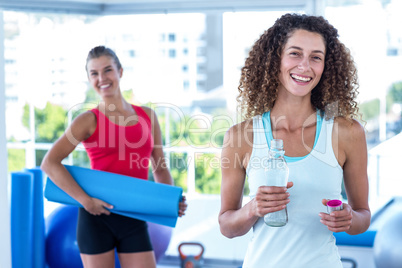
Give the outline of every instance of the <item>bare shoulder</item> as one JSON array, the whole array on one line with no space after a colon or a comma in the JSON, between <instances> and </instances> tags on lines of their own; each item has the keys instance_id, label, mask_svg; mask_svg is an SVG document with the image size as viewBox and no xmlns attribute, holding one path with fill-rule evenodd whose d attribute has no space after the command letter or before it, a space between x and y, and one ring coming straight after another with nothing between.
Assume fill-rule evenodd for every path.
<instances>
[{"instance_id":1,"label":"bare shoulder","mask_svg":"<svg viewBox=\"0 0 402 268\"><path fill-rule=\"evenodd\" d=\"M340 117L335 119L335 124L337 125L339 137L340 137L340 140L349 141L359 140L364 139L365 141L365 130L361 123L354 119L350 120L343 118Z\"/></svg>"},{"instance_id":2,"label":"bare shoulder","mask_svg":"<svg viewBox=\"0 0 402 268\"><path fill-rule=\"evenodd\" d=\"M344 118L335 118L335 125L333 135L333 140L334 150L337 157L339 163L341 167L344 167L344 164L354 158L358 158L365 159L367 154L367 146L365 132L364 127L356 120L348 120Z\"/></svg>"},{"instance_id":3,"label":"bare shoulder","mask_svg":"<svg viewBox=\"0 0 402 268\"><path fill-rule=\"evenodd\" d=\"M228 133L237 133L247 131L252 131L253 127L253 119L247 119L239 123L235 124L231 127L229 128Z\"/></svg>"},{"instance_id":4,"label":"bare shoulder","mask_svg":"<svg viewBox=\"0 0 402 268\"><path fill-rule=\"evenodd\" d=\"M96 117L94 113L90 111L86 111L78 115L72 122L66 130L64 134L58 141L59 143L64 141L70 143L74 146L78 145L82 141L86 139L92 135L95 131L97 126L97 122Z\"/></svg>"},{"instance_id":5,"label":"bare shoulder","mask_svg":"<svg viewBox=\"0 0 402 268\"><path fill-rule=\"evenodd\" d=\"M237 163L237 161L240 161L241 165L237 165L237 167L243 167L244 170L247 165L252 152L253 146L253 119L249 119L237 124L236 124L229 128L225 135L221 154L222 158L232 159L237 158L233 163Z\"/></svg>"},{"instance_id":6,"label":"bare shoulder","mask_svg":"<svg viewBox=\"0 0 402 268\"><path fill-rule=\"evenodd\" d=\"M230 142L229 144L225 143L224 142L224 146L227 145L225 146L232 144L232 145L236 145L236 144L241 146L242 145L237 143L247 141L253 141L253 121L252 119L248 119L246 120L241 122L237 124L236 124L229 128L225 135L225 140L226 142Z\"/></svg>"},{"instance_id":7,"label":"bare shoulder","mask_svg":"<svg viewBox=\"0 0 402 268\"><path fill-rule=\"evenodd\" d=\"M156 127L158 129L160 128L158 118L155 112L152 108L145 106L141 106L141 107L148 116L150 120L153 129L154 128Z\"/></svg>"},{"instance_id":8,"label":"bare shoulder","mask_svg":"<svg viewBox=\"0 0 402 268\"><path fill-rule=\"evenodd\" d=\"M145 106L140 106L150 118L154 117L156 116L155 112L152 108Z\"/></svg>"},{"instance_id":9,"label":"bare shoulder","mask_svg":"<svg viewBox=\"0 0 402 268\"><path fill-rule=\"evenodd\" d=\"M73 120L72 124L77 125L79 125L85 127L91 126L95 124L96 126L96 116L93 112L89 111L87 111L80 114Z\"/></svg>"},{"instance_id":10,"label":"bare shoulder","mask_svg":"<svg viewBox=\"0 0 402 268\"><path fill-rule=\"evenodd\" d=\"M78 135L85 139L94 133L97 126L97 120L96 116L93 112L89 111L86 111L77 116L73 121L71 125L72 131Z\"/></svg>"}]
</instances>

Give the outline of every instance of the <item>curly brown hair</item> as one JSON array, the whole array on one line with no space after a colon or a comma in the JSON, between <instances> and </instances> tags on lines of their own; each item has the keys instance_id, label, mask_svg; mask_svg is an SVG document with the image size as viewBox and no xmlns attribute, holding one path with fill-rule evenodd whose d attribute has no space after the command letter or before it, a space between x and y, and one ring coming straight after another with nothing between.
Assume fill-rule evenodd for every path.
<instances>
[{"instance_id":1,"label":"curly brown hair","mask_svg":"<svg viewBox=\"0 0 402 268\"><path fill-rule=\"evenodd\" d=\"M241 70L241 76L238 89L240 93L237 98L241 114L244 118L250 118L268 111L274 106L280 84L279 77L282 50L290 36L297 30L301 29L320 34L323 38L326 46L325 65L320 81L312 91L311 102L315 108L325 112L326 118L341 117L351 119L358 116L358 108L355 99L358 93L357 71L351 53L338 38L338 31L322 17L297 14L286 14L276 20L273 26L266 30L254 44Z\"/></svg>"}]
</instances>

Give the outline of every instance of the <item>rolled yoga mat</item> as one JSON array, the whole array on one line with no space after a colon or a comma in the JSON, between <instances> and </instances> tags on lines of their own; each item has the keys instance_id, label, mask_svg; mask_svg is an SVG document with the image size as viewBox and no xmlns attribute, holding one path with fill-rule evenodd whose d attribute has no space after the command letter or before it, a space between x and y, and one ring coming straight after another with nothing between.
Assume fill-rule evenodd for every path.
<instances>
[{"instance_id":1,"label":"rolled yoga mat","mask_svg":"<svg viewBox=\"0 0 402 268\"><path fill-rule=\"evenodd\" d=\"M182 188L153 182L113 173L74 166L64 165L72 176L88 195L102 200L114 206L111 212L122 215L138 219L168 226L175 227L177 221L179 205L182 195ZM71 197L52 182L48 176L46 183L44 195L50 201L82 207L81 204Z\"/></svg>"},{"instance_id":2,"label":"rolled yoga mat","mask_svg":"<svg viewBox=\"0 0 402 268\"><path fill-rule=\"evenodd\" d=\"M32 235L33 243L33 267L38 268L45 268L45 228L44 211L43 188L43 182L44 176L42 171L39 167L35 167L37 168L25 169L25 171L33 174L33 231Z\"/></svg>"},{"instance_id":3,"label":"rolled yoga mat","mask_svg":"<svg viewBox=\"0 0 402 268\"><path fill-rule=\"evenodd\" d=\"M33 267L33 199L33 174L29 172L11 172L11 236L12 268L22 268Z\"/></svg>"}]
</instances>

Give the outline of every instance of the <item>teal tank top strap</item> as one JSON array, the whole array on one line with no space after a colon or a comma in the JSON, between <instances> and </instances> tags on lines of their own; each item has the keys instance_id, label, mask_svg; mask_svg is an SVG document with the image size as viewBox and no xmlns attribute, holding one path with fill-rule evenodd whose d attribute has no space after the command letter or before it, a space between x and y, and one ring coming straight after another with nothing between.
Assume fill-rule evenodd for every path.
<instances>
[{"instance_id":1,"label":"teal tank top strap","mask_svg":"<svg viewBox=\"0 0 402 268\"><path fill-rule=\"evenodd\" d=\"M271 141L273 138L272 130L271 128L270 111L266 112L262 115L262 121L264 129L266 139L268 146L269 149L270 147ZM314 144L313 148L315 147L319 137L321 131L323 116L323 114L317 108L317 118L316 131ZM290 157L285 155L285 160L289 163L298 161L303 159L308 156L307 155L300 157Z\"/></svg>"}]
</instances>

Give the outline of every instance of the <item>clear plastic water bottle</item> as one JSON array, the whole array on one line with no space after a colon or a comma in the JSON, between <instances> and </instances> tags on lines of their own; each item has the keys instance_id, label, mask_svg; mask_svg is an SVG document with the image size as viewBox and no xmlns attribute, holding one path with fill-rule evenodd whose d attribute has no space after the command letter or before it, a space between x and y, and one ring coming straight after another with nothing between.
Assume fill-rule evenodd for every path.
<instances>
[{"instance_id":1,"label":"clear plastic water bottle","mask_svg":"<svg viewBox=\"0 0 402 268\"><path fill-rule=\"evenodd\" d=\"M271 186L286 187L288 182L289 170L286 162L284 158L283 140L279 139L272 139L271 142L271 147L269 153L268 165L265 170L266 186ZM288 221L287 208L276 212L269 213L264 216L264 221L268 226L275 227L281 227L285 225Z\"/></svg>"}]
</instances>

